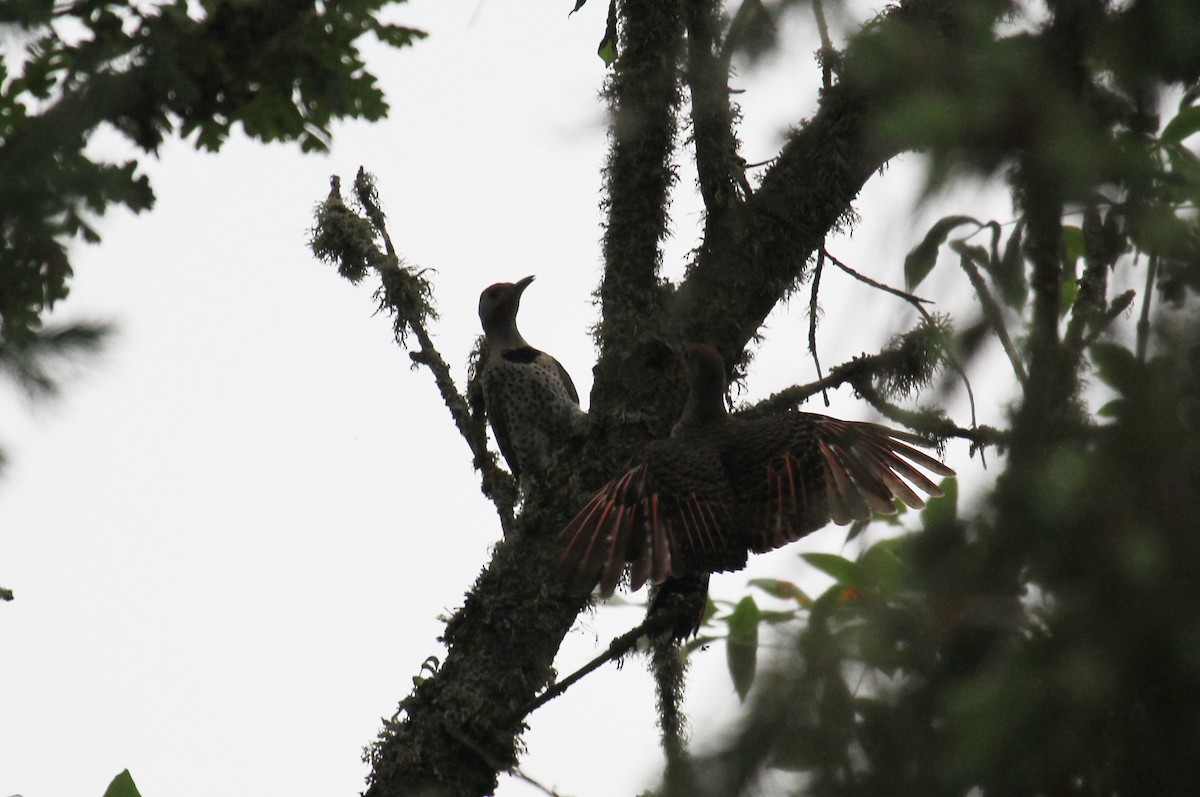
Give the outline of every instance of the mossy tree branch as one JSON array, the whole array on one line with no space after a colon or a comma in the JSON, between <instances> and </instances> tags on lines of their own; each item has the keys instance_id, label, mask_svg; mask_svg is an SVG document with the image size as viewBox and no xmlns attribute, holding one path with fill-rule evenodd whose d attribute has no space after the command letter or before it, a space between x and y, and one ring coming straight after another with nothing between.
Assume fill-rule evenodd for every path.
<instances>
[{"instance_id":1,"label":"mossy tree branch","mask_svg":"<svg viewBox=\"0 0 1200 797\"><path fill-rule=\"evenodd\" d=\"M669 192L675 181L674 157L677 135L677 117L680 98L679 63L682 54L684 27L682 0L624 0L621 4L621 48L607 91L610 111L610 152L606 168L605 205L608 215L602 244L606 268L599 289L601 319L596 334L600 355L591 400L592 412L602 417L624 417L649 432L660 433L672 422L670 406L652 377L671 360L670 350L662 344L668 335L660 323L665 290L658 277L661 260L660 243L667 233ZM617 429L613 431L626 454L634 446L634 438Z\"/></svg>"},{"instance_id":2,"label":"mossy tree branch","mask_svg":"<svg viewBox=\"0 0 1200 797\"><path fill-rule=\"evenodd\" d=\"M738 416L748 418L764 417L781 412L800 408L807 400L819 393L847 385L888 419L905 426L931 440L958 438L968 440L976 449L991 445L1007 445L1009 436L1006 431L986 426L961 427L938 413L906 410L887 400L878 385L890 381L894 374L905 371L905 367L897 367L906 357L894 351L885 351L878 354L860 356L832 368L826 376L812 382L783 389L752 405L737 411Z\"/></svg>"},{"instance_id":3,"label":"mossy tree branch","mask_svg":"<svg viewBox=\"0 0 1200 797\"><path fill-rule=\"evenodd\" d=\"M481 491L494 503L506 533L512 527L517 491L513 478L499 467L495 454L487 449L486 430L472 414L467 400L458 390L446 362L433 344L426 322L437 317L431 303L432 287L421 271L412 270L399 259L389 234L373 176L360 167L354 183L355 199L363 211L362 217L344 203L340 189L340 178L332 176L330 195L317 209L317 218L310 241L311 249L319 259L337 265L340 274L354 283L361 281L370 269L380 276L380 286L375 293L381 309L392 315L394 335L398 344L405 349L409 333L416 338L420 348L409 355L413 362L429 368L453 421L471 451L474 465L481 475ZM383 251L376 244L376 236L384 243Z\"/></svg>"},{"instance_id":4,"label":"mossy tree branch","mask_svg":"<svg viewBox=\"0 0 1200 797\"><path fill-rule=\"evenodd\" d=\"M854 80L857 49L853 41L844 56L846 80L823 91L817 113L792 133L767 171L759 189L746 201L725 216L718 235L706 234L696 263L679 290L672 308L677 326L685 337L712 341L728 359L754 338L767 314L804 278L806 265L825 240L826 235L847 217L852 202L868 178L899 151L868 134L871 110L878 97L870 98ZM877 26L925 25L925 37L934 48L939 41L937 28L938 12L947 5L943 0L916 0L893 8Z\"/></svg>"},{"instance_id":5,"label":"mossy tree branch","mask_svg":"<svg viewBox=\"0 0 1200 797\"><path fill-rule=\"evenodd\" d=\"M737 113L730 103L728 64L722 60L716 48L719 41L721 4L712 0L688 0L686 11L687 43L687 61L686 78L691 100L691 123L699 187L706 212L706 240L714 235L710 227L718 223L724 210L738 200L738 191L749 197L751 190L745 176L745 165L738 152L739 144L734 129Z\"/></svg>"}]
</instances>

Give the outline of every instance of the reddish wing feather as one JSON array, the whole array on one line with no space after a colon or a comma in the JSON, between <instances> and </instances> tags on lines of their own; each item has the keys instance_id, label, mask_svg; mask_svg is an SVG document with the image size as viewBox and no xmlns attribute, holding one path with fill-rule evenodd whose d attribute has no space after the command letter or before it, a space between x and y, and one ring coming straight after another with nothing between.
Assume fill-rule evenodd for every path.
<instances>
[{"instance_id":1,"label":"reddish wing feather","mask_svg":"<svg viewBox=\"0 0 1200 797\"><path fill-rule=\"evenodd\" d=\"M615 589L626 566L630 564L630 582L634 590L650 579L659 584L674 571L725 569L744 564L745 545L733 539L725 495L729 489L720 479L721 472L715 454L671 441L660 441L644 450L645 460L603 486L565 527L559 538L565 547L558 566L575 571L574 588L582 592L599 581L602 596L608 597Z\"/></svg>"},{"instance_id":2,"label":"reddish wing feather","mask_svg":"<svg viewBox=\"0 0 1200 797\"><path fill-rule=\"evenodd\" d=\"M725 421L700 443L697 437L659 441L643 450L643 461L603 486L568 524L559 537L565 545L559 566L575 570L575 588L585 591L599 581L602 595L611 595L628 565L633 590L650 580L659 584L669 577L743 568L748 549L761 552L785 545L833 520L838 525L893 511L895 497L915 508L924 503L910 485L936 497L941 491L918 467L940 475L954 475L949 467L902 441L920 442L916 437L873 424L843 421L802 412L760 421Z\"/></svg>"}]
</instances>

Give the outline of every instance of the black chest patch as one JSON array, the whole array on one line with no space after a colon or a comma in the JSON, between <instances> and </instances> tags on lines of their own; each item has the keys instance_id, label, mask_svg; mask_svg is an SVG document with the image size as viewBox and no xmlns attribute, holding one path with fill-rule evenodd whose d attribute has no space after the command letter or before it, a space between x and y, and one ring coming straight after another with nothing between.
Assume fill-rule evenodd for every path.
<instances>
[{"instance_id":1,"label":"black chest patch","mask_svg":"<svg viewBox=\"0 0 1200 797\"><path fill-rule=\"evenodd\" d=\"M509 362L524 364L530 364L543 353L529 345L524 347L504 351L502 355L503 359Z\"/></svg>"}]
</instances>

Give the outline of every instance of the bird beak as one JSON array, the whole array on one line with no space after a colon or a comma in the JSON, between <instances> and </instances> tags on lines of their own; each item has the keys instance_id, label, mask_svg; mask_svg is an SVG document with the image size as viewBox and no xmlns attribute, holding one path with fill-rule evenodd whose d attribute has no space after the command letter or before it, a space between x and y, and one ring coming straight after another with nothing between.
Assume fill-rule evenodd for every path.
<instances>
[{"instance_id":1,"label":"bird beak","mask_svg":"<svg viewBox=\"0 0 1200 797\"><path fill-rule=\"evenodd\" d=\"M514 283L518 296L528 287L528 285L534 281L535 277L534 275L530 275Z\"/></svg>"}]
</instances>

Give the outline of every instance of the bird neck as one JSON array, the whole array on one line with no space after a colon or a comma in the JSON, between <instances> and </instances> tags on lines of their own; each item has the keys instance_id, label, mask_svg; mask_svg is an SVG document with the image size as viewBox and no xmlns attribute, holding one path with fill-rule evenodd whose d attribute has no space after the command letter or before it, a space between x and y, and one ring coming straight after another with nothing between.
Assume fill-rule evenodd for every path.
<instances>
[{"instance_id":1,"label":"bird neck","mask_svg":"<svg viewBox=\"0 0 1200 797\"><path fill-rule=\"evenodd\" d=\"M510 350L529 346L518 330L515 321L498 324L490 328L485 327L485 336L492 347L500 351Z\"/></svg>"},{"instance_id":2,"label":"bird neck","mask_svg":"<svg viewBox=\"0 0 1200 797\"><path fill-rule=\"evenodd\" d=\"M729 418L725 405L723 392L718 392L714 390L705 390L701 391L693 390L689 396L683 412L673 431L673 437L688 430L705 427L725 421Z\"/></svg>"}]
</instances>

